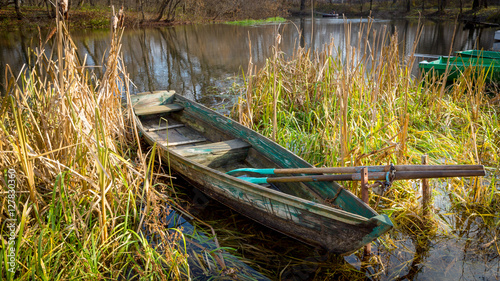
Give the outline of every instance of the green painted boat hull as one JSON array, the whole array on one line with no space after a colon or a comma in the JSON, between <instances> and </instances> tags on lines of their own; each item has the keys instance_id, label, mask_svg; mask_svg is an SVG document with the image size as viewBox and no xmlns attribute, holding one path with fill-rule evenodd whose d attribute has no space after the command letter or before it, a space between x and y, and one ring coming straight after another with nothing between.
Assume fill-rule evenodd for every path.
<instances>
[{"instance_id":1,"label":"green painted boat hull","mask_svg":"<svg viewBox=\"0 0 500 281\"><path fill-rule=\"evenodd\" d=\"M467 50L465 51L460 51L456 52L457 56L468 57L484 58L493 59L500 59L500 52L494 51L474 50Z\"/></svg>"},{"instance_id":2,"label":"green painted boat hull","mask_svg":"<svg viewBox=\"0 0 500 281\"><path fill-rule=\"evenodd\" d=\"M171 92L161 91L157 92L140 94L131 98L134 108L143 112L145 108L165 104L181 105L183 110L169 113L135 116L137 125L145 140L150 144L157 143L163 159L169 163L171 167L209 196L240 213L270 228L310 245L323 248L333 253L346 254L355 251L374 240L391 229L394 225L386 215L380 215L354 195L333 182L289 183L266 186L250 183L225 173L236 168L246 167L259 168L307 168L312 166L291 152L252 130L203 106ZM170 129L165 133L158 133L155 126L161 127L161 120L168 120L169 124L182 123L185 127ZM175 145L181 142L176 139L179 132L199 142L195 144ZM229 144L232 148L221 153L218 149ZM248 145L235 147L234 143L243 143ZM334 203L328 202L334 198Z\"/></svg>"},{"instance_id":3,"label":"green painted boat hull","mask_svg":"<svg viewBox=\"0 0 500 281\"><path fill-rule=\"evenodd\" d=\"M444 75L448 64L448 72L447 81L453 81L465 74L474 75L478 75L483 72L488 82L493 81L500 81L500 60L472 57L441 57L437 60L431 61L423 61L419 63L419 67L422 71L440 76Z\"/></svg>"}]
</instances>

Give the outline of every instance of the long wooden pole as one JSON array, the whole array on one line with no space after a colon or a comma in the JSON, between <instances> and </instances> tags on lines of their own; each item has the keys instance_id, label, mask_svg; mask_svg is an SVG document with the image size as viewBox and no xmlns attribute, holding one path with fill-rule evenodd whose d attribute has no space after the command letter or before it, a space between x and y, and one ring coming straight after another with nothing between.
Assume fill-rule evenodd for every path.
<instances>
[{"instance_id":1,"label":"long wooden pole","mask_svg":"<svg viewBox=\"0 0 500 281\"><path fill-rule=\"evenodd\" d=\"M431 191L427 179L423 179L421 180L422 186L422 202L423 216L426 217L428 216L430 207L429 205L431 198ZM424 165L426 165L428 161L428 156L424 154L421 158L423 166Z\"/></svg>"},{"instance_id":2,"label":"long wooden pole","mask_svg":"<svg viewBox=\"0 0 500 281\"><path fill-rule=\"evenodd\" d=\"M442 171L449 170L465 170L484 171L484 165L395 165L394 168L397 172L402 171L433 171L438 170ZM274 174L292 174L299 173L310 174L333 173L359 173L364 166L358 166L356 167L336 167L314 168L296 168L278 169L274 169ZM389 164L384 166L365 166L368 168L368 172L386 172L390 171L391 167Z\"/></svg>"},{"instance_id":3,"label":"long wooden pole","mask_svg":"<svg viewBox=\"0 0 500 281\"><path fill-rule=\"evenodd\" d=\"M436 171L396 171L393 178L390 180L401 180L414 179L433 178L462 177L481 176L485 175L485 170L438 170ZM361 173L354 173L353 174L327 175L294 176L286 177L271 177L267 178L267 182L271 183L284 182L303 182L326 181L361 181ZM368 180L387 180L387 172L375 172L373 173L369 173Z\"/></svg>"},{"instance_id":4,"label":"long wooden pole","mask_svg":"<svg viewBox=\"0 0 500 281\"><path fill-rule=\"evenodd\" d=\"M362 201L368 205L369 203L369 197L368 178L369 180L368 167L363 167L360 172L361 188L361 197ZM364 255L365 257L370 255L371 253L371 243L369 243L365 245L364 250Z\"/></svg>"}]
</instances>

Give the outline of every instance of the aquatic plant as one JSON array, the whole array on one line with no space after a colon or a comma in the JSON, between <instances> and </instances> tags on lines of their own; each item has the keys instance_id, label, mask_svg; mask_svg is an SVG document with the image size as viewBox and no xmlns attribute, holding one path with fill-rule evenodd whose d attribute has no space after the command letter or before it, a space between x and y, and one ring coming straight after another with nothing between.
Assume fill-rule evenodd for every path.
<instances>
[{"instance_id":1,"label":"aquatic plant","mask_svg":"<svg viewBox=\"0 0 500 281\"><path fill-rule=\"evenodd\" d=\"M0 264L0 280L40 279L45 280L92 279L134 279L141 280L190 278L186 254L177 242L182 241L182 236L177 230L167 231L159 217L169 212L164 201L153 192L155 150L142 152L131 114L131 106L122 107L122 92L129 96L129 79L120 54L122 30L114 34L104 65L103 77L96 77L77 56L76 48L62 23L58 23L58 30L53 39L53 49L41 43L34 51L33 62L19 74L9 73L6 78L6 94L0 98L0 165L2 173L2 193L10 196L2 196ZM148 237L148 233L161 231L159 242L154 244Z\"/></svg>"},{"instance_id":2,"label":"aquatic plant","mask_svg":"<svg viewBox=\"0 0 500 281\"><path fill-rule=\"evenodd\" d=\"M492 230L498 225L499 213L494 209L500 207L500 188L498 183L500 150L498 93L497 89L485 83L486 73L477 76L468 74L473 70L468 70L453 84L447 85L442 77L412 77L415 50L409 50L403 55L397 33L390 34L385 30L373 30L370 22L360 27L359 42L351 42L349 23L345 25L345 47L341 50L333 40L321 50L313 50L296 46L292 54L285 54L279 48L279 34L274 49L274 54L258 72L250 63L246 74L242 97L233 111L240 122L274 139L281 144L317 166L350 166L400 164L420 164L421 156L425 154L429 156L429 164L485 164L488 175L484 178L453 178L446 180L435 180L434 194L456 207L449 216L467 213L472 216L497 218L490 220L479 220L475 222ZM423 217L420 204L419 181L395 182L391 189L383 196L371 195L370 204L391 217L398 231L406 233L412 237L424 236L429 238L438 235L453 235L453 220L444 219L440 211L428 218ZM498 228L483 237L484 241L495 241L487 246L500 255L496 236L500 235ZM380 240L381 245L389 250L397 247L393 239L387 236ZM347 187L356 194L361 194L357 183L347 183Z\"/></svg>"}]
</instances>

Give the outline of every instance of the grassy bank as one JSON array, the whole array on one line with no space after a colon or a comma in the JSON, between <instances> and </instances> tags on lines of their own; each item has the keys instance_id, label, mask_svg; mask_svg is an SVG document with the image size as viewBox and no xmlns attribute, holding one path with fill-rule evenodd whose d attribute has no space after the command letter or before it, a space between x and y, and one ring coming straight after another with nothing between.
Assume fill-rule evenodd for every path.
<instances>
[{"instance_id":1,"label":"grassy bank","mask_svg":"<svg viewBox=\"0 0 500 281\"><path fill-rule=\"evenodd\" d=\"M274 139L309 162L319 166L350 166L400 164L420 164L422 154L429 154L430 164L485 164L489 176L479 179L459 178L432 181L437 186L442 186L433 192L454 207L446 209L447 215L437 213L429 219L423 216L420 207L419 183L415 181L397 181L384 196L371 195L370 204L380 212L388 214L396 225L396 231L426 237L429 232L450 235L459 230L458 222L470 219L487 230L480 240L488 246L488 250L496 255L500 254L498 243L486 244L491 241L496 241L500 233L498 228L500 200L499 168L500 146L499 94L495 88L488 90L483 77L463 76L452 85L447 86L438 78L424 77L424 81L411 75L414 62L412 51L407 57L401 54L397 35L390 35L384 31L372 30L369 23L362 29L359 42L351 42L348 31L345 40L345 48L340 49L333 42L320 51L296 48L293 54L284 54L279 48L279 39L274 49L274 56L268 59L266 65L258 71L250 66L246 74L246 89L238 105L234 110L240 122ZM388 250L397 247L389 236L383 239ZM355 182L345 186L359 196L360 188Z\"/></svg>"},{"instance_id":2,"label":"grassy bank","mask_svg":"<svg viewBox=\"0 0 500 281\"><path fill-rule=\"evenodd\" d=\"M272 17L270 18L258 20L249 19L236 21L231 21L225 22L226 24L235 25L245 26L254 25L264 24L275 23L286 22L286 19L281 17Z\"/></svg>"},{"instance_id":3,"label":"grassy bank","mask_svg":"<svg viewBox=\"0 0 500 281\"><path fill-rule=\"evenodd\" d=\"M142 151L129 114L131 108L121 108L122 92L128 93L128 77L123 65L120 52L120 34L115 33L104 62L103 77L97 77L79 60L70 36L62 31L54 35L53 48L43 45L35 48L30 66L21 73L8 73L6 80L7 93L0 98L0 165L2 173L1 222L0 279L7 280L134 279L138 280L181 279L188 278L189 270L182 247L177 246L182 237L177 230L168 231L164 221L159 220L169 212L164 200L156 196L152 189L155 181L154 152ZM158 239L153 240L150 233L157 233Z\"/></svg>"}]
</instances>

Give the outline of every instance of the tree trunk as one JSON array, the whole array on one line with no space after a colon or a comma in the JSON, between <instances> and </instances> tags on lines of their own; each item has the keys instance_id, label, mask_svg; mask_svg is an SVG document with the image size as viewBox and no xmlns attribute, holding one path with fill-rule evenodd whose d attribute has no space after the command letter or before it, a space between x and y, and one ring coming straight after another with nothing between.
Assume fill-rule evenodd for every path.
<instances>
[{"instance_id":1,"label":"tree trunk","mask_svg":"<svg viewBox=\"0 0 500 281\"><path fill-rule=\"evenodd\" d=\"M406 0L406 12L410 12L411 8L411 0Z\"/></svg>"},{"instance_id":2,"label":"tree trunk","mask_svg":"<svg viewBox=\"0 0 500 281\"><path fill-rule=\"evenodd\" d=\"M157 18L156 17L155 21L160 21L163 16L164 13L170 1L171 0L164 0L161 5L159 9L159 12Z\"/></svg>"},{"instance_id":3,"label":"tree trunk","mask_svg":"<svg viewBox=\"0 0 500 281\"><path fill-rule=\"evenodd\" d=\"M446 6L446 0L439 0L438 3L438 10L439 12L443 12Z\"/></svg>"},{"instance_id":4,"label":"tree trunk","mask_svg":"<svg viewBox=\"0 0 500 281\"><path fill-rule=\"evenodd\" d=\"M49 18L54 18L55 16L56 15L52 12L54 11L52 7L54 7L50 4L49 0L44 0L45 6L46 4L47 11Z\"/></svg>"},{"instance_id":5,"label":"tree trunk","mask_svg":"<svg viewBox=\"0 0 500 281\"><path fill-rule=\"evenodd\" d=\"M472 6L472 10L474 10L478 8L479 6L479 0L473 0Z\"/></svg>"},{"instance_id":6,"label":"tree trunk","mask_svg":"<svg viewBox=\"0 0 500 281\"><path fill-rule=\"evenodd\" d=\"M22 19L22 15L20 9L20 0L14 0L15 8L15 9L17 16L18 20L21 20Z\"/></svg>"},{"instance_id":7,"label":"tree trunk","mask_svg":"<svg viewBox=\"0 0 500 281\"><path fill-rule=\"evenodd\" d=\"M175 11L178 6L181 2L181 0L172 0L170 3L168 10L167 18L164 20L167 22L172 22L175 18Z\"/></svg>"},{"instance_id":8,"label":"tree trunk","mask_svg":"<svg viewBox=\"0 0 500 281\"><path fill-rule=\"evenodd\" d=\"M300 0L300 11L303 11L305 8L305 1L307 0Z\"/></svg>"},{"instance_id":9,"label":"tree trunk","mask_svg":"<svg viewBox=\"0 0 500 281\"><path fill-rule=\"evenodd\" d=\"M166 17L165 22L170 22L174 20L175 18L175 10L179 4L180 4L181 0L164 0L160 7L158 15L155 21L160 21L163 16L164 16L166 10Z\"/></svg>"},{"instance_id":10,"label":"tree trunk","mask_svg":"<svg viewBox=\"0 0 500 281\"><path fill-rule=\"evenodd\" d=\"M139 9L141 13L142 18L141 21L142 23L145 19L144 8L143 9L144 3L144 1L142 0L138 0L140 5L140 9Z\"/></svg>"}]
</instances>

